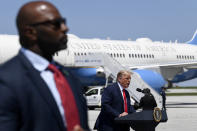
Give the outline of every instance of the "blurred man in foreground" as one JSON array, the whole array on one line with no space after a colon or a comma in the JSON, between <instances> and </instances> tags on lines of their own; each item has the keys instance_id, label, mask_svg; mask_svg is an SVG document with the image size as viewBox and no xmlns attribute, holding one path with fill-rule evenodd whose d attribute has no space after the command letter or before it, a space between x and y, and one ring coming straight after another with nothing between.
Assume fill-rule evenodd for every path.
<instances>
[{"instance_id":1,"label":"blurred man in foreground","mask_svg":"<svg viewBox=\"0 0 197 131\"><path fill-rule=\"evenodd\" d=\"M50 3L45 1L33 1L35 2L30 2L21 7L16 18L16 22L20 39L20 43L22 47L17 55L0 67L0 131L74 131L78 131L89 130L87 122L87 111L86 102L82 94L80 83L78 83L73 74L69 72L69 68L63 70L63 67L51 59L55 52L67 48L67 36L68 28L66 25L65 20L60 14L56 7ZM5 42L0 44L6 44Z\"/></svg>"}]
</instances>

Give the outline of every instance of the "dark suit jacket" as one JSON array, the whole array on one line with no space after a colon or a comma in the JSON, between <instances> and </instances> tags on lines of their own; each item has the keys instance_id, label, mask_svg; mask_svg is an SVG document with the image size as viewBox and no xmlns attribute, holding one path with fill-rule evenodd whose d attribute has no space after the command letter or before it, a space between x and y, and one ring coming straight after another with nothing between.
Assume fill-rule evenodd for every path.
<instances>
[{"instance_id":1,"label":"dark suit jacket","mask_svg":"<svg viewBox=\"0 0 197 131\"><path fill-rule=\"evenodd\" d=\"M49 89L44 81L41 77L39 72L35 69L25 56L19 51L19 54L4 64L0 66L0 131L66 131L65 127L57 105ZM86 101L83 96L80 85L74 77L69 71L69 68L65 68L67 69L61 70L66 77L72 89L76 102L79 111L80 119L80 123L83 128L88 130L87 111Z\"/></svg>"},{"instance_id":2,"label":"dark suit jacket","mask_svg":"<svg viewBox=\"0 0 197 131\"><path fill-rule=\"evenodd\" d=\"M102 99L101 104L102 102L101 111L99 115L95 124L95 128L99 129L101 131L124 131L129 130L129 127L126 125L122 125L115 123L114 118L120 116L118 115L124 112L124 101L119 87L117 83L113 83L115 84L109 86L105 88L103 93L102 95ZM128 92L129 91L125 91L126 96L127 100L128 113L132 113L136 111L134 109L133 107L130 103L130 96Z\"/></svg>"}]
</instances>

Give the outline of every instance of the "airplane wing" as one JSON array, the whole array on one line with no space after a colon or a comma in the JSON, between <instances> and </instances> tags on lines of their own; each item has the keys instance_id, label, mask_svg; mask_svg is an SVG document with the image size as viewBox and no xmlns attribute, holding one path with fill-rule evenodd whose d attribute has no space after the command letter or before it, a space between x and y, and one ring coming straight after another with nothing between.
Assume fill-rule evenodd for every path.
<instances>
[{"instance_id":1,"label":"airplane wing","mask_svg":"<svg viewBox=\"0 0 197 131\"><path fill-rule=\"evenodd\" d=\"M180 67L188 69L197 69L197 61L192 61L194 62L186 62L174 63L170 63L160 64L162 63L158 64L154 64L150 65L152 64L146 65L140 65L130 66L129 68L133 70L134 69L150 69L154 68L163 67L168 68L166 67L173 68L179 68Z\"/></svg>"},{"instance_id":2,"label":"airplane wing","mask_svg":"<svg viewBox=\"0 0 197 131\"><path fill-rule=\"evenodd\" d=\"M192 61L194 62L183 62L173 63L157 64L142 66L138 65L139 66L131 66L130 69L133 70L151 70L160 74L161 74L164 79L168 81L172 81L176 82L180 81L183 77L184 76L184 78L186 80L188 80L194 78L196 75L196 73L192 73L192 74L188 71L190 71L194 69L197 69L197 61ZM190 75L185 75L183 74L186 73L190 73ZM197 71L192 71L195 72ZM182 77L181 75L182 75L183 75Z\"/></svg>"}]
</instances>

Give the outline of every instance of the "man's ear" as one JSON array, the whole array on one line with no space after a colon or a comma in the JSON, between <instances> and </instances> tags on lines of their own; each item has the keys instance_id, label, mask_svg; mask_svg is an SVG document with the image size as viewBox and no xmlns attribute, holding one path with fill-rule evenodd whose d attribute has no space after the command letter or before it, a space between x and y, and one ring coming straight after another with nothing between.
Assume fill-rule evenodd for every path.
<instances>
[{"instance_id":1,"label":"man's ear","mask_svg":"<svg viewBox=\"0 0 197 131\"><path fill-rule=\"evenodd\" d=\"M25 26L24 32L26 37L28 37L30 40L35 41L37 40L37 32L35 28L30 26Z\"/></svg>"}]
</instances>

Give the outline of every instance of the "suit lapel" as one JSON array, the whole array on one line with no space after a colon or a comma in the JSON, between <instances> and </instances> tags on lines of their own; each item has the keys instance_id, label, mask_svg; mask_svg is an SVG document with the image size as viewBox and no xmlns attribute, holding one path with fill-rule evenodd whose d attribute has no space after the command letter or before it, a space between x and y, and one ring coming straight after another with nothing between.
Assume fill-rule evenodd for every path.
<instances>
[{"instance_id":1,"label":"suit lapel","mask_svg":"<svg viewBox=\"0 0 197 131\"><path fill-rule=\"evenodd\" d=\"M62 67L62 66L58 64L59 66L60 71L62 72L69 84L74 96L77 106L78 111L80 118L80 124L82 125L86 125L87 117L87 107L86 107L87 105L86 100L83 95L82 92L82 88L83 88L81 83L75 78L75 74L73 74L69 67Z\"/></svg>"},{"instance_id":2,"label":"suit lapel","mask_svg":"<svg viewBox=\"0 0 197 131\"><path fill-rule=\"evenodd\" d=\"M26 69L27 73L26 74L32 81L34 83L35 87L38 91L40 94L40 95L46 102L50 108L51 110L58 122L60 127L63 129L64 127L63 121L61 116L57 105L48 87L42 78L41 79L40 72L35 69L25 56L21 53L19 53L19 57L21 61Z\"/></svg>"},{"instance_id":3,"label":"suit lapel","mask_svg":"<svg viewBox=\"0 0 197 131\"><path fill-rule=\"evenodd\" d=\"M86 102L84 101L82 100L84 99L80 97L82 96L78 94L82 93L79 91L81 90L76 88L82 88L81 85L80 86L77 82L79 81L77 79L76 81L72 74L69 70L69 68L61 67L60 65L60 70L65 77L67 81L68 82L71 89L73 93L77 106L79 110L79 114L80 114L82 115L84 114L81 114L80 109L81 107L82 106L85 105L86 105ZM80 105L82 105L80 106L79 105Z\"/></svg>"}]
</instances>

